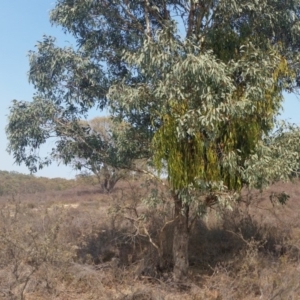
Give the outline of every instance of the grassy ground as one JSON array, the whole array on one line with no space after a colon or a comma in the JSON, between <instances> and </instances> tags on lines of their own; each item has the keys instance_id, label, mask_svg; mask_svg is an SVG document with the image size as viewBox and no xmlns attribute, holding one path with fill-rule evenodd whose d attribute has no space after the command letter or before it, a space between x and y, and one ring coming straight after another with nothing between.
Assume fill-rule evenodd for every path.
<instances>
[{"instance_id":1,"label":"grassy ground","mask_svg":"<svg viewBox=\"0 0 300 300\"><path fill-rule=\"evenodd\" d=\"M143 186L137 181L120 182L111 194L106 194L97 186L83 185L60 191L8 195L0 197L0 299L166 299L300 299L300 224L299 211L300 183L277 184L262 194L244 191L242 201L234 206L232 210L210 211L205 219L197 221L192 230L189 247L190 255L190 271L188 279L184 282L174 282L171 275L172 223L164 226L167 221L172 219L172 205L165 190L160 191L163 204L155 208L146 207L145 200L151 187ZM270 202L269 195L286 191L291 197L284 207ZM159 267L157 246L163 246L165 264L163 269Z\"/></svg>"}]
</instances>

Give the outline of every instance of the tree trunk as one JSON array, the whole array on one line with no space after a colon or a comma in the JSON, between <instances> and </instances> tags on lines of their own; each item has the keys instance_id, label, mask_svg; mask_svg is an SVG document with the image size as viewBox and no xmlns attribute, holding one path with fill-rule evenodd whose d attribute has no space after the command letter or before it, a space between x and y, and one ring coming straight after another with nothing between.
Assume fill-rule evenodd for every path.
<instances>
[{"instance_id":1,"label":"tree trunk","mask_svg":"<svg viewBox=\"0 0 300 300\"><path fill-rule=\"evenodd\" d=\"M177 195L174 195L175 207L175 221L173 243L173 257L174 267L173 271L175 280L180 280L187 276L189 264L188 259L188 253L189 231L188 223L189 211L189 207L182 204L182 200L179 199Z\"/></svg>"}]
</instances>

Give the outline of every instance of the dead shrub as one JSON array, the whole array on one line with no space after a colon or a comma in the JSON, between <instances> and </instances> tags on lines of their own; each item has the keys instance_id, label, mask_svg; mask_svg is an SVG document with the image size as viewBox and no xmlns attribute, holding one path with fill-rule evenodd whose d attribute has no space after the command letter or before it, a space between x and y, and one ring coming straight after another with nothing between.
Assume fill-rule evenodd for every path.
<instances>
[{"instance_id":1,"label":"dead shrub","mask_svg":"<svg viewBox=\"0 0 300 300\"><path fill-rule=\"evenodd\" d=\"M61 274L63 269L69 263L72 256L73 255L62 241L60 235L60 224L63 217L62 213L58 211L54 212L45 211L43 214L33 213L31 208L18 202L10 202L0 210L1 217L0 224L0 241L1 245L0 252L0 262L1 268L6 274L0 282L0 291L9 299L24 299L24 294L34 286L43 285L48 289L55 289L54 285L49 283L49 270L59 268ZM28 209L30 213L30 219L27 214Z\"/></svg>"},{"instance_id":2,"label":"dead shrub","mask_svg":"<svg viewBox=\"0 0 300 300\"><path fill-rule=\"evenodd\" d=\"M133 293L132 294L120 297L119 300L161 300L159 299L163 300L165 298L163 297L158 295L154 295L152 291L144 289L145 290L138 290Z\"/></svg>"},{"instance_id":3,"label":"dead shrub","mask_svg":"<svg viewBox=\"0 0 300 300\"><path fill-rule=\"evenodd\" d=\"M208 213L207 218L197 220L192 228L189 242L190 274L185 283L174 283L171 275L172 265L173 225L172 204L168 199L167 193L158 189L153 185L139 187L137 182L125 188L123 181L110 195L92 198L93 194L77 196L79 190L66 192L63 196L56 195L51 203L37 195L31 197L24 196L25 201L2 201L0 224L0 298L9 299L172 299L207 299L211 300L224 299L298 299L300 294L299 273L300 225L296 202L291 207L273 207L268 198L256 200L254 195L249 203L241 202L233 206L231 211L226 209ZM287 208L293 211L293 215L288 214ZM265 208L260 211L256 206ZM73 207L73 202L80 205Z\"/></svg>"}]
</instances>

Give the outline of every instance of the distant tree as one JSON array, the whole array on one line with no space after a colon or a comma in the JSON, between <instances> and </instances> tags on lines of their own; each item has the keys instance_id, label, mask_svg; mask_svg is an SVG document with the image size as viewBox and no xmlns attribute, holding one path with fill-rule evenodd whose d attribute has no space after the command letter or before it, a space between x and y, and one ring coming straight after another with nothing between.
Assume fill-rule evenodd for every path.
<instances>
[{"instance_id":1,"label":"distant tree","mask_svg":"<svg viewBox=\"0 0 300 300\"><path fill-rule=\"evenodd\" d=\"M115 148L114 132L121 130L123 125L119 123L114 123L110 117L97 117L89 121L81 121L80 125L85 128L89 128L86 132L86 136L83 137L82 142L75 141L71 142L73 146L72 150L65 148L54 156L59 160L72 164L73 168L76 169L88 171L96 176L97 180L101 187L109 193L115 186L118 181L128 177L128 170L116 168L113 162L109 165L109 159L104 159L104 153L109 154L109 148ZM87 138L92 136L99 141L101 140L103 149L101 152L95 150L95 146L91 145L86 142ZM67 157L69 160L69 153L72 152L72 162L64 161ZM70 137L69 141L71 141Z\"/></svg>"},{"instance_id":2,"label":"distant tree","mask_svg":"<svg viewBox=\"0 0 300 300\"><path fill-rule=\"evenodd\" d=\"M54 38L46 37L37 46L37 51L30 53L30 81L35 86L37 93L32 102L14 101L11 107L7 129L9 149L18 164L24 162L32 172L47 165L59 152L67 164L80 154L81 158L93 160L94 155L107 165L118 168L134 169L134 159L145 159L159 172L166 172L175 207L173 252L174 276L180 279L188 273L188 246L191 204L198 203L199 214L204 211L206 206L215 203L226 203L234 198L244 185L262 188L275 181L289 179L290 173L299 168L299 128L280 129L274 134L276 117L279 113L283 99L282 91L295 92L299 89L300 0L263 0L259 1L247 0L173 0L129 1L57 0L56 6L51 13L51 21L74 36L78 44L77 49L56 47ZM89 134L90 126L81 126L81 120L93 106L102 109L108 105L114 120L126 125L113 135L114 142L110 145L99 135ZM57 138L56 145L49 157L40 158L38 150L52 135ZM282 134L286 129L292 133L283 143Z\"/></svg>"}]
</instances>

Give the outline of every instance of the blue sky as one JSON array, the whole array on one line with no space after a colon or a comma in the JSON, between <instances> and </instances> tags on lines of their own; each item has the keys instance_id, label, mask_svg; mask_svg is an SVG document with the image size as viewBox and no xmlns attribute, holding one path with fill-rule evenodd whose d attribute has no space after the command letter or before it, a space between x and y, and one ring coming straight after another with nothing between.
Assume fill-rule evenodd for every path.
<instances>
[{"instance_id":1,"label":"blue sky","mask_svg":"<svg viewBox=\"0 0 300 300\"><path fill-rule=\"evenodd\" d=\"M50 25L49 18L49 12L55 5L55 0L21 0L17 1L11 0L1 0L0 3L0 104L0 170L16 171L24 173L29 173L24 165L18 166L13 163L13 158L6 152L7 142L5 131L5 127L7 123L7 117L11 100L15 99L20 100L30 100L34 92L33 87L29 85L27 76L28 66L28 61L27 54L29 50L33 50L37 41L42 39L43 34L51 35L56 37L60 45L68 44L74 42L71 37L64 35L61 29ZM285 95L286 100L284 106L284 111L281 118L287 119L300 125L300 101L294 95ZM58 166L55 164L38 172L37 176L73 178L77 173L70 168L65 166ZM51 144L47 146L51 148ZM98 114L94 112L94 115Z\"/></svg>"},{"instance_id":2,"label":"blue sky","mask_svg":"<svg viewBox=\"0 0 300 300\"><path fill-rule=\"evenodd\" d=\"M56 36L58 43L62 45L72 41L72 38L64 35L61 29L57 27L52 27L49 21L49 12L55 5L55 0L22 0L18 1L2 0L0 2L0 106L0 170L16 171L24 173L29 173L24 165L20 166L13 164L13 158L6 151L7 141L5 133L5 127L7 123L8 108L12 99L23 100L31 100L34 91L33 87L29 85L27 76L28 66L28 61L27 54L29 50L33 50L37 41L42 39L43 34ZM38 172L36 176L57 177L62 177L71 178L77 174L70 167L53 165Z\"/></svg>"}]
</instances>

